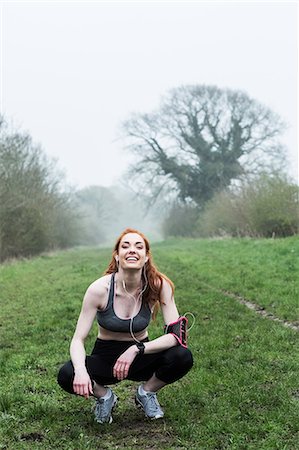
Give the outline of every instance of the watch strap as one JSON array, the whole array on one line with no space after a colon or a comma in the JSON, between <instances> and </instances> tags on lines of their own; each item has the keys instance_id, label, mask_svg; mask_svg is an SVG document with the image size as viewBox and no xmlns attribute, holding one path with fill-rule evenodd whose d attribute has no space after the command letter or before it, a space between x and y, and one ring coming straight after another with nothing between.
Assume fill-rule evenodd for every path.
<instances>
[{"instance_id":1,"label":"watch strap","mask_svg":"<svg viewBox=\"0 0 299 450\"><path fill-rule=\"evenodd\" d=\"M136 344L137 348L139 349L139 353L137 354L142 355L143 355L145 350L145 346L143 342L139 342L137 343Z\"/></svg>"}]
</instances>

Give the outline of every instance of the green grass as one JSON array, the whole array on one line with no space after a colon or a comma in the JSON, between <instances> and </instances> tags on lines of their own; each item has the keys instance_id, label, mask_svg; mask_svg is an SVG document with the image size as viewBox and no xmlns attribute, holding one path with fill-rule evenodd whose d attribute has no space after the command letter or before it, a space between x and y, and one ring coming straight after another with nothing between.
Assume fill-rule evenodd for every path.
<instances>
[{"instance_id":1,"label":"green grass","mask_svg":"<svg viewBox=\"0 0 299 450\"><path fill-rule=\"evenodd\" d=\"M173 278L184 283L187 275L191 283L199 288L207 283L219 289L241 295L258 304L283 319L299 323L299 241L298 236L286 239L231 239L215 240L209 239L197 241L191 240L176 240L168 241L167 245L172 249L170 253L165 252L166 247L157 248L157 253L170 271L175 264L175 269L172 273Z\"/></svg>"},{"instance_id":2,"label":"green grass","mask_svg":"<svg viewBox=\"0 0 299 450\"><path fill-rule=\"evenodd\" d=\"M299 244L297 237L281 240L171 240L153 246L154 259L160 270L172 278L176 285L176 299L181 313L192 311L197 321L190 332L189 343L196 364L186 377L161 391L158 397L165 410L165 419L156 422L146 421L134 405L133 398L136 384L126 381L114 387L120 400L111 425L101 426L94 422L90 410L92 402L65 394L56 383L56 375L59 368L69 357L69 344L73 333L85 290L90 283L102 274L110 257L110 250L94 249L69 251L2 265L0 269L1 290L0 341L0 449L163 449L167 450L188 449L218 449L295 450L299 448L299 358L298 353L299 333L274 322L260 317L223 293L229 291L254 301L282 319L297 323L299 316L298 294ZM150 335L153 339L161 333L162 321L160 317L150 328ZM86 344L87 352L91 350L97 332L95 323Z\"/></svg>"}]
</instances>

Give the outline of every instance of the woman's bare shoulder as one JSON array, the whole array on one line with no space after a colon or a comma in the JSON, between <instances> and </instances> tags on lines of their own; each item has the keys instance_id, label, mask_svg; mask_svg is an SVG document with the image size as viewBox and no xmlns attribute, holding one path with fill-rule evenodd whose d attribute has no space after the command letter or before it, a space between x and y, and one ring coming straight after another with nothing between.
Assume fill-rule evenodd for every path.
<instances>
[{"instance_id":1,"label":"woman's bare shoulder","mask_svg":"<svg viewBox=\"0 0 299 450\"><path fill-rule=\"evenodd\" d=\"M166 278L162 277L162 283L161 290L160 303L165 305L168 302L172 300L174 296L173 289L170 282Z\"/></svg>"},{"instance_id":2,"label":"woman's bare shoulder","mask_svg":"<svg viewBox=\"0 0 299 450\"><path fill-rule=\"evenodd\" d=\"M87 289L85 295L85 299L87 299L87 301L94 302L98 305L101 305L106 299L107 294L110 284L111 278L111 274L109 274L101 277L90 284Z\"/></svg>"}]
</instances>

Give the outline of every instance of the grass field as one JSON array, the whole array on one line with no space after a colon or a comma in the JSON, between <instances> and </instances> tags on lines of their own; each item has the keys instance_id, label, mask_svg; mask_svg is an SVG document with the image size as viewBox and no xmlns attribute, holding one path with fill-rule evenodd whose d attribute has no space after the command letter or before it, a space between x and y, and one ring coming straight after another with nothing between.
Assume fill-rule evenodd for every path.
<instances>
[{"instance_id":1,"label":"grass field","mask_svg":"<svg viewBox=\"0 0 299 450\"><path fill-rule=\"evenodd\" d=\"M26 261L11 262L0 267L1 292L0 331L0 449L129 449L201 450L216 449L299 450L299 333L273 321L261 317L225 294L230 292L244 297L284 320L299 324L299 240L294 238L272 240L170 240L153 246L154 259L160 270L172 278L176 286L176 300L181 313L192 311L197 321L189 334L189 346L193 352L195 363L193 369L185 378L167 387L159 393L159 400L165 411L165 418L155 422L145 420L140 411L136 410L133 401L136 384L126 381L116 386L115 390L120 399L112 424L102 426L94 422L90 409L92 401L74 397L63 392L56 383L57 370L69 357L69 345L79 312L83 295L88 285L102 274L110 257L110 250L96 249L74 250L46 255ZM150 327L151 339L161 334L162 321L160 316ZM91 350L97 332L95 324L86 343L87 353Z\"/></svg>"}]
</instances>

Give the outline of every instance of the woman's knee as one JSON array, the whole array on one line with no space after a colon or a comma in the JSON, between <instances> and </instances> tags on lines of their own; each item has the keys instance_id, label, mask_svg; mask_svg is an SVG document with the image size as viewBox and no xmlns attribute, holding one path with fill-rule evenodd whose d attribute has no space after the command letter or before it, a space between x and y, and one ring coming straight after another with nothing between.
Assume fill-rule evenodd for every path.
<instances>
[{"instance_id":1,"label":"woman's knee","mask_svg":"<svg viewBox=\"0 0 299 450\"><path fill-rule=\"evenodd\" d=\"M180 346L176 347L180 350L178 350L179 357L178 355L179 360L183 366L187 367L187 368L191 369L193 365L193 356L191 351L187 348Z\"/></svg>"},{"instance_id":2,"label":"woman's knee","mask_svg":"<svg viewBox=\"0 0 299 450\"><path fill-rule=\"evenodd\" d=\"M177 346L169 349L164 353L163 357L164 361L163 362L156 372L156 376L163 381L168 384L172 383L177 380L181 378L189 372L193 365L193 359L192 354L190 350L181 346Z\"/></svg>"},{"instance_id":3,"label":"woman's knee","mask_svg":"<svg viewBox=\"0 0 299 450\"><path fill-rule=\"evenodd\" d=\"M58 373L57 379L58 383L62 388L68 392L73 393L73 388L74 370L73 365L71 361L69 361L61 367Z\"/></svg>"},{"instance_id":4,"label":"woman's knee","mask_svg":"<svg viewBox=\"0 0 299 450\"><path fill-rule=\"evenodd\" d=\"M174 361L176 365L182 366L191 369L193 365L193 357L191 351L187 348L184 347L180 345L175 346L177 347L172 347L169 351L167 355L167 359L170 358Z\"/></svg>"}]
</instances>

